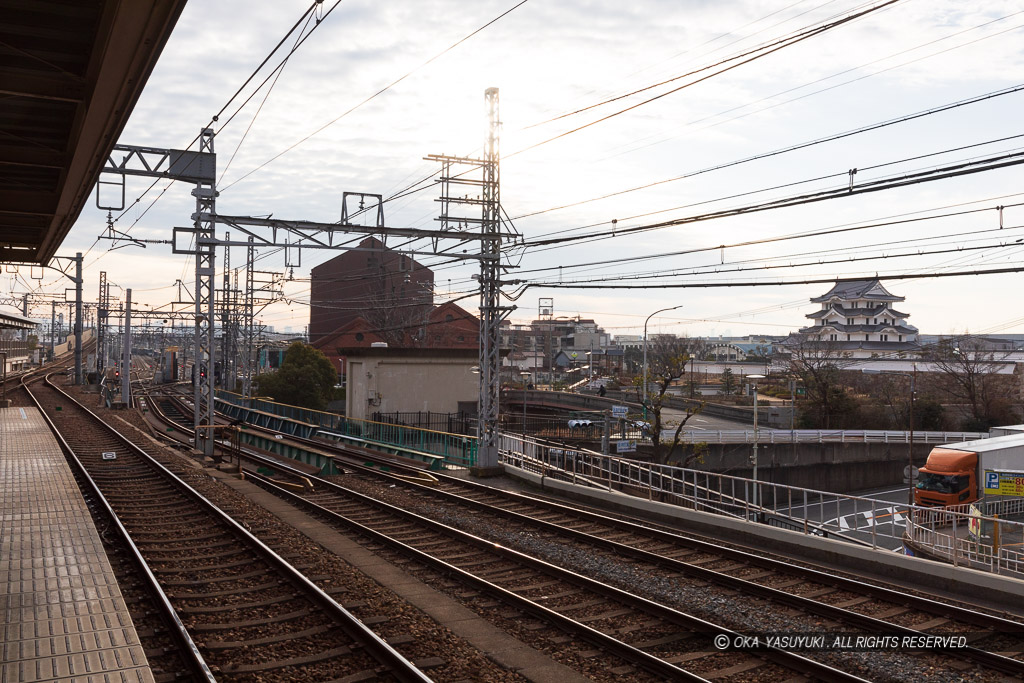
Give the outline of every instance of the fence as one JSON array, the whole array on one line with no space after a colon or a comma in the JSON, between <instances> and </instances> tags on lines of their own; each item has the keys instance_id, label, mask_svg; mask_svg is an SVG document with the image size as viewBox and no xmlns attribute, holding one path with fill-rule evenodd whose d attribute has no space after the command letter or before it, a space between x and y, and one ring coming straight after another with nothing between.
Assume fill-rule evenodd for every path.
<instances>
[{"instance_id":1,"label":"fence","mask_svg":"<svg viewBox=\"0 0 1024 683\"><path fill-rule=\"evenodd\" d=\"M30 351L29 346L29 342L18 340L0 339L0 352L4 352L13 357L16 356L23 356L28 355Z\"/></svg>"},{"instance_id":2,"label":"fence","mask_svg":"<svg viewBox=\"0 0 1024 683\"><path fill-rule=\"evenodd\" d=\"M801 443L910 443L910 433L906 431L872 430L799 430L759 429L757 433L757 443L776 444ZM752 430L703 430L685 431L679 435L682 443L695 443L699 442L729 444L734 443L753 443L755 434ZM914 431L913 436L914 444L944 444L988 438L989 434L985 432L948 432Z\"/></svg>"},{"instance_id":3,"label":"fence","mask_svg":"<svg viewBox=\"0 0 1024 683\"><path fill-rule=\"evenodd\" d=\"M834 537L867 547L890 550L901 549L905 540L959 564L1001 573L1024 573L1024 558L1019 550L1024 539L1024 523L957 509L941 510L752 480L734 476L663 465L649 464L503 433L499 445L502 461L513 467L576 484L624 492L639 497L747 521L772 525L824 537ZM982 512L1003 516L1024 514L1024 501L1014 500L990 504Z\"/></svg>"},{"instance_id":4,"label":"fence","mask_svg":"<svg viewBox=\"0 0 1024 683\"><path fill-rule=\"evenodd\" d=\"M478 439L473 436L464 435L375 421L342 418L341 422L329 430L337 434L443 457L445 466L468 467L475 466L477 461Z\"/></svg>"},{"instance_id":5,"label":"fence","mask_svg":"<svg viewBox=\"0 0 1024 683\"><path fill-rule=\"evenodd\" d=\"M292 420L298 421L328 429L333 429L345 420L345 416L336 413L332 413L280 403L258 398L248 399L238 394L222 390L216 390L215 397L235 405L273 414Z\"/></svg>"},{"instance_id":6,"label":"fence","mask_svg":"<svg viewBox=\"0 0 1024 683\"><path fill-rule=\"evenodd\" d=\"M386 413L376 412L371 415L372 420L385 423L394 424L464 435L474 435L477 425L477 420L465 412L449 413L439 413L427 411L417 412L396 412Z\"/></svg>"}]
</instances>

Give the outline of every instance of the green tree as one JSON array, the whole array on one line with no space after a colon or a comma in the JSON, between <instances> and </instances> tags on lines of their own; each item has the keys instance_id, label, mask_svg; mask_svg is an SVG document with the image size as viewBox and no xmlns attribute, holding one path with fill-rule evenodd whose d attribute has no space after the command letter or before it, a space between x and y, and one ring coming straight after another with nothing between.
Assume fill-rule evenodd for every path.
<instances>
[{"instance_id":1,"label":"green tree","mask_svg":"<svg viewBox=\"0 0 1024 683\"><path fill-rule=\"evenodd\" d=\"M260 377L258 383L260 394L271 396L276 401L281 403L320 410L324 409L334 393L334 386L337 381L337 374L330 361L321 351L300 342L295 342L288 348L281 366L277 371Z\"/></svg>"},{"instance_id":2,"label":"green tree","mask_svg":"<svg viewBox=\"0 0 1024 683\"><path fill-rule=\"evenodd\" d=\"M737 386L733 371L728 367L723 370L721 377L721 393L725 395L730 395L736 392Z\"/></svg>"}]
</instances>

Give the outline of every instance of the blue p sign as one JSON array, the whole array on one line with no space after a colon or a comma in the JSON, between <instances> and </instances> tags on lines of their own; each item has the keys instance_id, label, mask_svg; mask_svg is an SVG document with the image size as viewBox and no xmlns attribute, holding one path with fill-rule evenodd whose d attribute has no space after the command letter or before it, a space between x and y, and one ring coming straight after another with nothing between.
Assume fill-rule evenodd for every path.
<instances>
[{"instance_id":1,"label":"blue p sign","mask_svg":"<svg viewBox=\"0 0 1024 683\"><path fill-rule=\"evenodd\" d=\"M996 472L986 472L986 489L999 489L999 474Z\"/></svg>"}]
</instances>

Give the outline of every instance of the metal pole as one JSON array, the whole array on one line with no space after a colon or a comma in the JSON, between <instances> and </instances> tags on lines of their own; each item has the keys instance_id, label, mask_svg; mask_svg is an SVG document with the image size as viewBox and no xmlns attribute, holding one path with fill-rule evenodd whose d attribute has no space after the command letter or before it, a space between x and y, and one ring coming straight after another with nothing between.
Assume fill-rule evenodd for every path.
<instances>
[{"instance_id":1,"label":"metal pole","mask_svg":"<svg viewBox=\"0 0 1024 683\"><path fill-rule=\"evenodd\" d=\"M82 312L83 280L82 276L83 256L81 252L77 252L75 259L75 288L76 292L75 307L75 321L74 326L75 340L74 363L75 370L74 385L83 385L82 333L83 331L82 320Z\"/></svg>"},{"instance_id":2,"label":"metal pole","mask_svg":"<svg viewBox=\"0 0 1024 683\"><path fill-rule=\"evenodd\" d=\"M753 503L756 509L758 505L758 460L757 456L758 446L758 393L756 380L753 387L754 391L754 438L752 458L753 470Z\"/></svg>"},{"instance_id":3,"label":"metal pole","mask_svg":"<svg viewBox=\"0 0 1024 683\"><path fill-rule=\"evenodd\" d=\"M677 309L682 307L682 305L672 307L658 310L648 316L644 325L643 348L643 372L642 376L643 388L643 418L646 422L647 416L648 382L647 343L647 330L648 324L651 318L659 313Z\"/></svg>"},{"instance_id":4,"label":"metal pole","mask_svg":"<svg viewBox=\"0 0 1024 683\"><path fill-rule=\"evenodd\" d=\"M915 502L915 487L913 457L914 433L914 409L916 390L916 372L917 374L916 362L913 365L913 374L910 375L910 397L909 420L908 474L909 490L909 495L908 504L912 506ZM912 511L908 510L908 516Z\"/></svg>"},{"instance_id":5,"label":"metal pole","mask_svg":"<svg viewBox=\"0 0 1024 683\"><path fill-rule=\"evenodd\" d=\"M56 308L55 301L51 301L51 317L50 340L50 357L52 361L55 354L56 322Z\"/></svg>"},{"instance_id":6,"label":"metal pole","mask_svg":"<svg viewBox=\"0 0 1024 683\"><path fill-rule=\"evenodd\" d=\"M122 367L121 388L122 400L127 408L131 406L131 380L130 376L131 370L131 343L132 339L131 330L131 287L126 290L126 299L124 321L124 335L122 357Z\"/></svg>"}]
</instances>

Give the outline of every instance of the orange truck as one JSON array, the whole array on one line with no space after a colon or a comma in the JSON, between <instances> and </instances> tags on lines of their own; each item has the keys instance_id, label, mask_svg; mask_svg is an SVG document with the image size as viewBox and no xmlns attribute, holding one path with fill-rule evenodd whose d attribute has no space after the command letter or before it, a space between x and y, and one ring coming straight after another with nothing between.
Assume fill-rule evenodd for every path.
<instances>
[{"instance_id":1,"label":"orange truck","mask_svg":"<svg viewBox=\"0 0 1024 683\"><path fill-rule=\"evenodd\" d=\"M924 467L919 470L915 491L915 503L924 506L948 506L968 504L989 496L1024 497L1024 433L938 446L931 451Z\"/></svg>"}]
</instances>

